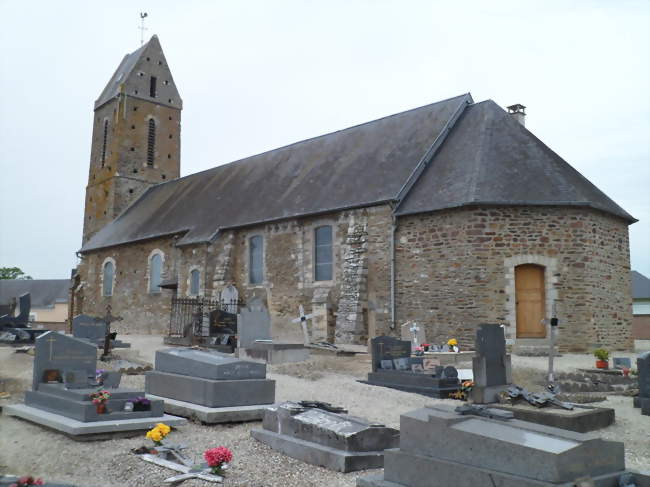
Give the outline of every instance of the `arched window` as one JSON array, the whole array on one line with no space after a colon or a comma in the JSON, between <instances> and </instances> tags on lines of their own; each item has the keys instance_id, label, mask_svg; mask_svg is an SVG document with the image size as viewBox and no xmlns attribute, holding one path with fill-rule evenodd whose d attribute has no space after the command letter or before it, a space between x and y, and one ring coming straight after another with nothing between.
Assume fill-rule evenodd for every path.
<instances>
[{"instance_id":1,"label":"arched window","mask_svg":"<svg viewBox=\"0 0 650 487\"><path fill-rule=\"evenodd\" d=\"M148 166L153 166L154 161L155 149L155 139L156 125L154 119L149 119L148 126L148 133L147 162Z\"/></svg>"},{"instance_id":2,"label":"arched window","mask_svg":"<svg viewBox=\"0 0 650 487\"><path fill-rule=\"evenodd\" d=\"M162 264L162 257L160 253L155 253L150 257L149 266L149 293L160 293L160 289L159 286L161 282Z\"/></svg>"},{"instance_id":3,"label":"arched window","mask_svg":"<svg viewBox=\"0 0 650 487\"><path fill-rule=\"evenodd\" d=\"M102 151L101 156L101 164L103 168L104 166L106 155L107 142L108 130L108 119L104 120L103 131Z\"/></svg>"},{"instance_id":4,"label":"arched window","mask_svg":"<svg viewBox=\"0 0 650 487\"><path fill-rule=\"evenodd\" d=\"M193 296L199 295L200 289L200 272L197 268L190 271L190 295L195 295Z\"/></svg>"},{"instance_id":5,"label":"arched window","mask_svg":"<svg viewBox=\"0 0 650 487\"><path fill-rule=\"evenodd\" d=\"M315 229L314 274L314 280L319 281L332 280L333 272L332 245L332 226L322 226Z\"/></svg>"},{"instance_id":6,"label":"arched window","mask_svg":"<svg viewBox=\"0 0 650 487\"><path fill-rule=\"evenodd\" d=\"M102 286L102 296L112 296L113 292L113 284L115 268L113 262L109 260L105 262L103 267Z\"/></svg>"},{"instance_id":7,"label":"arched window","mask_svg":"<svg viewBox=\"0 0 650 487\"><path fill-rule=\"evenodd\" d=\"M263 281L263 237L258 235L250 238L249 241L249 282L252 284L261 284Z\"/></svg>"}]
</instances>

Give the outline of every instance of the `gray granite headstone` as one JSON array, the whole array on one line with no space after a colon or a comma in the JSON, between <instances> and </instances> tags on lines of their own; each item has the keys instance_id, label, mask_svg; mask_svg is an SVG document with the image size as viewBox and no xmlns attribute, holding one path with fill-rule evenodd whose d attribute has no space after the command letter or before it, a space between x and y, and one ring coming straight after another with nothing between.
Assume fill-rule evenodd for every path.
<instances>
[{"instance_id":1,"label":"gray granite headstone","mask_svg":"<svg viewBox=\"0 0 650 487\"><path fill-rule=\"evenodd\" d=\"M93 340L104 339L106 332L106 324L102 321L98 320L91 316L83 314L73 317L72 328L72 333L75 338L80 338Z\"/></svg>"},{"instance_id":2,"label":"gray granite headstone","mask_svg":"<svg viewBox=\"0 0 650 487\"><path fill-rule=\"evenodd\" d=\"M393 360L401 358L408 358L411 354L411 345L410 341L399 340L393 337L387 336L379 336L371 340L372 370L374 372L381 368L380 366L382 360Z\"/></svg>"},{"instance_id":3,"label":"gray granite headstone","mask_svg":"<svg viewBox=\"0 0 650 487\"><path fill-rule=\"evenodd\" d=\"M254 346L256 340L270 340L271 319L268 311L259 300L252 300L248 307L242 308L238 315L238 322L237 326L239 341L238 346L241 348L250 348Z\"/></svg>"},{"instance_id":4,"label":"gray granite headstone","mask_svg":"<svg viewBox=\"0 0 650 487\"><path fill-rule=\"evenodd\" d=\"M96 370L97 350L95 345L79 339L50 331L36 337L33 371L33 390L37 390L39 385L43 380L43 375L46 370L58 370L63 379L66 371L85 371L88 378L94 376Z\"/></svg>"},{"instance_id":5,"label":"gray granite headstone","mask_svg":"<svg viewBox=\"0 0 650 487\"><path fill-rule=\"evenodd\" d=\"M641 409L641 414L650 416L650 352L645 352L637 357L637 366L639 386L639 392L638 401L638 405Z\"/></svg>"},{"instance_id":6,"label":"gray granite headstone","mask_svg":"<svg viewBox=\"0 0 650 487\"><path fill-rule=\"evenodd\" d=\"M115 371L107 371L103 373L103 381L102 386L107 389L112 388L118 388L120 384L121 380L122 373Z\"/></svg>"},{"instance_id":7,"label":"gray granite headstone","mask_svg":"<svg viewBox=\"0 0 650 487\"><path fill-rule=\"evenodd\" d=\"M156 351L155 366L157 371L208 379L219 380L262 379L266 378L266 364L256 362L246 361L216 352L211 352L180 348L172 348Z\"/></svg>"},{"instance_id":8,"label":"gray granite headstone","mask_svg":"<svg viewBox=\"0 0 650 487\"><path fill-rule=\"evenodd\" d=\"M477 403L485 403L496 402L498 392L506 389L511 382L511 358L506 352L504 329L499 324L481 324L477 330L476 339L476 355L473 359L473 372L475 385L472 390L472 399Z\"/></svg>"}]
</instances>

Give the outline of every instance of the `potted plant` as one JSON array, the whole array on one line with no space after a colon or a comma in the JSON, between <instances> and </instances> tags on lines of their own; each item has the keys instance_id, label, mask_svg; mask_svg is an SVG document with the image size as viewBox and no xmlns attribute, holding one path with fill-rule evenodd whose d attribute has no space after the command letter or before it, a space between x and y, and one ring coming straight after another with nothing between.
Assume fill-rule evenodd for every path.
<instances>
[{"instance_id":1,"label":"potted plant","mask_svg":"<svg viewBox=\"0 0 650 487\"><path fill-rule=\"evenodd\" d=\"M602 348L597 348L593 353L596 358L596 367L599 369L608 369L608 365L609 353L606 349Z\"/></svg>"},{"instance_id":2,"label":"potted plant","mask_svg":"<svg viewBox=\"0 0 650 487\"><path fill-rule=\"evenodd\" d=\"M149 411L151 408L151 404L150 400L145 397L135 397L137 398L127 401L132 403L133 405L133 411Z\"/></svg>"},{"instance_id":3,"label":"potted plant","mask_svg":"<svg viewBox=\"0 0 650 487\"><path fill-rule=\"evenodd\" d=\"M169 426L163 423L158 423L153 429L149 430L146 434L146 438L152 440L155 446L161 446L164 438L170 433L171 429Z\"/></svg>"},{"instance_id":4,"label":"potted plant","mask_svg":"<svg viewBox=\"0 0 650 487\"><path fill-rule=\"evenodd\" d=\"M96 405L96 410L98 414L105 414L107 411L106 406L106 402L110 399L111 395L107 390L99 390L90 394L91 402Z\"/></svg>"}]
</instances>

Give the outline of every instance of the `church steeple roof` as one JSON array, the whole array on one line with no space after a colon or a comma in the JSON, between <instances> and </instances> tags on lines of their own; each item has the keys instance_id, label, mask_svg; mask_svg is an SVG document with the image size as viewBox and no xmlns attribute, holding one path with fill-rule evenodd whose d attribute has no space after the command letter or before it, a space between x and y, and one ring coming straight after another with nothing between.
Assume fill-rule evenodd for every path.
<instances>
[{"instance_id":1,"label":"church steeple roof","mask_svg":"<svg viewBox=\"0 0 650 487\"><path fill-rule=\"evenodd\" d=\"M149 41L133 52L125 55L118 67L94 104L95 110L110 101L123 92L129 96L145 99L151 98L146 96L149 92L146 84L150 75L160 79L159 94L154 102L182 109L182 101L176 87L157 36L153 35Z\"/></svg>"}]
</instances>

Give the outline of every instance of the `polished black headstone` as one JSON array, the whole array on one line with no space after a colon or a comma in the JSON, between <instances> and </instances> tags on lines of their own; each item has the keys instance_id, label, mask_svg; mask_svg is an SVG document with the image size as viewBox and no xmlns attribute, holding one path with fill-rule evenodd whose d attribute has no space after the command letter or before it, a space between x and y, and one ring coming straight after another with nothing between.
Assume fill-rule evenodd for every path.
<instances>
[{"instance_id":1,"label":"polished black headstone","mask_svg":"<svg viewBox=\"0 0 650 487\"><path fill-rule=\"evenodd\" d=\"M379 336L371 340L372 370L374 372L381 368L381 360L393 360L401 358L409 358L411 353L411 342L397 339L389 336Z\"/></svg>"}]
</instances>

